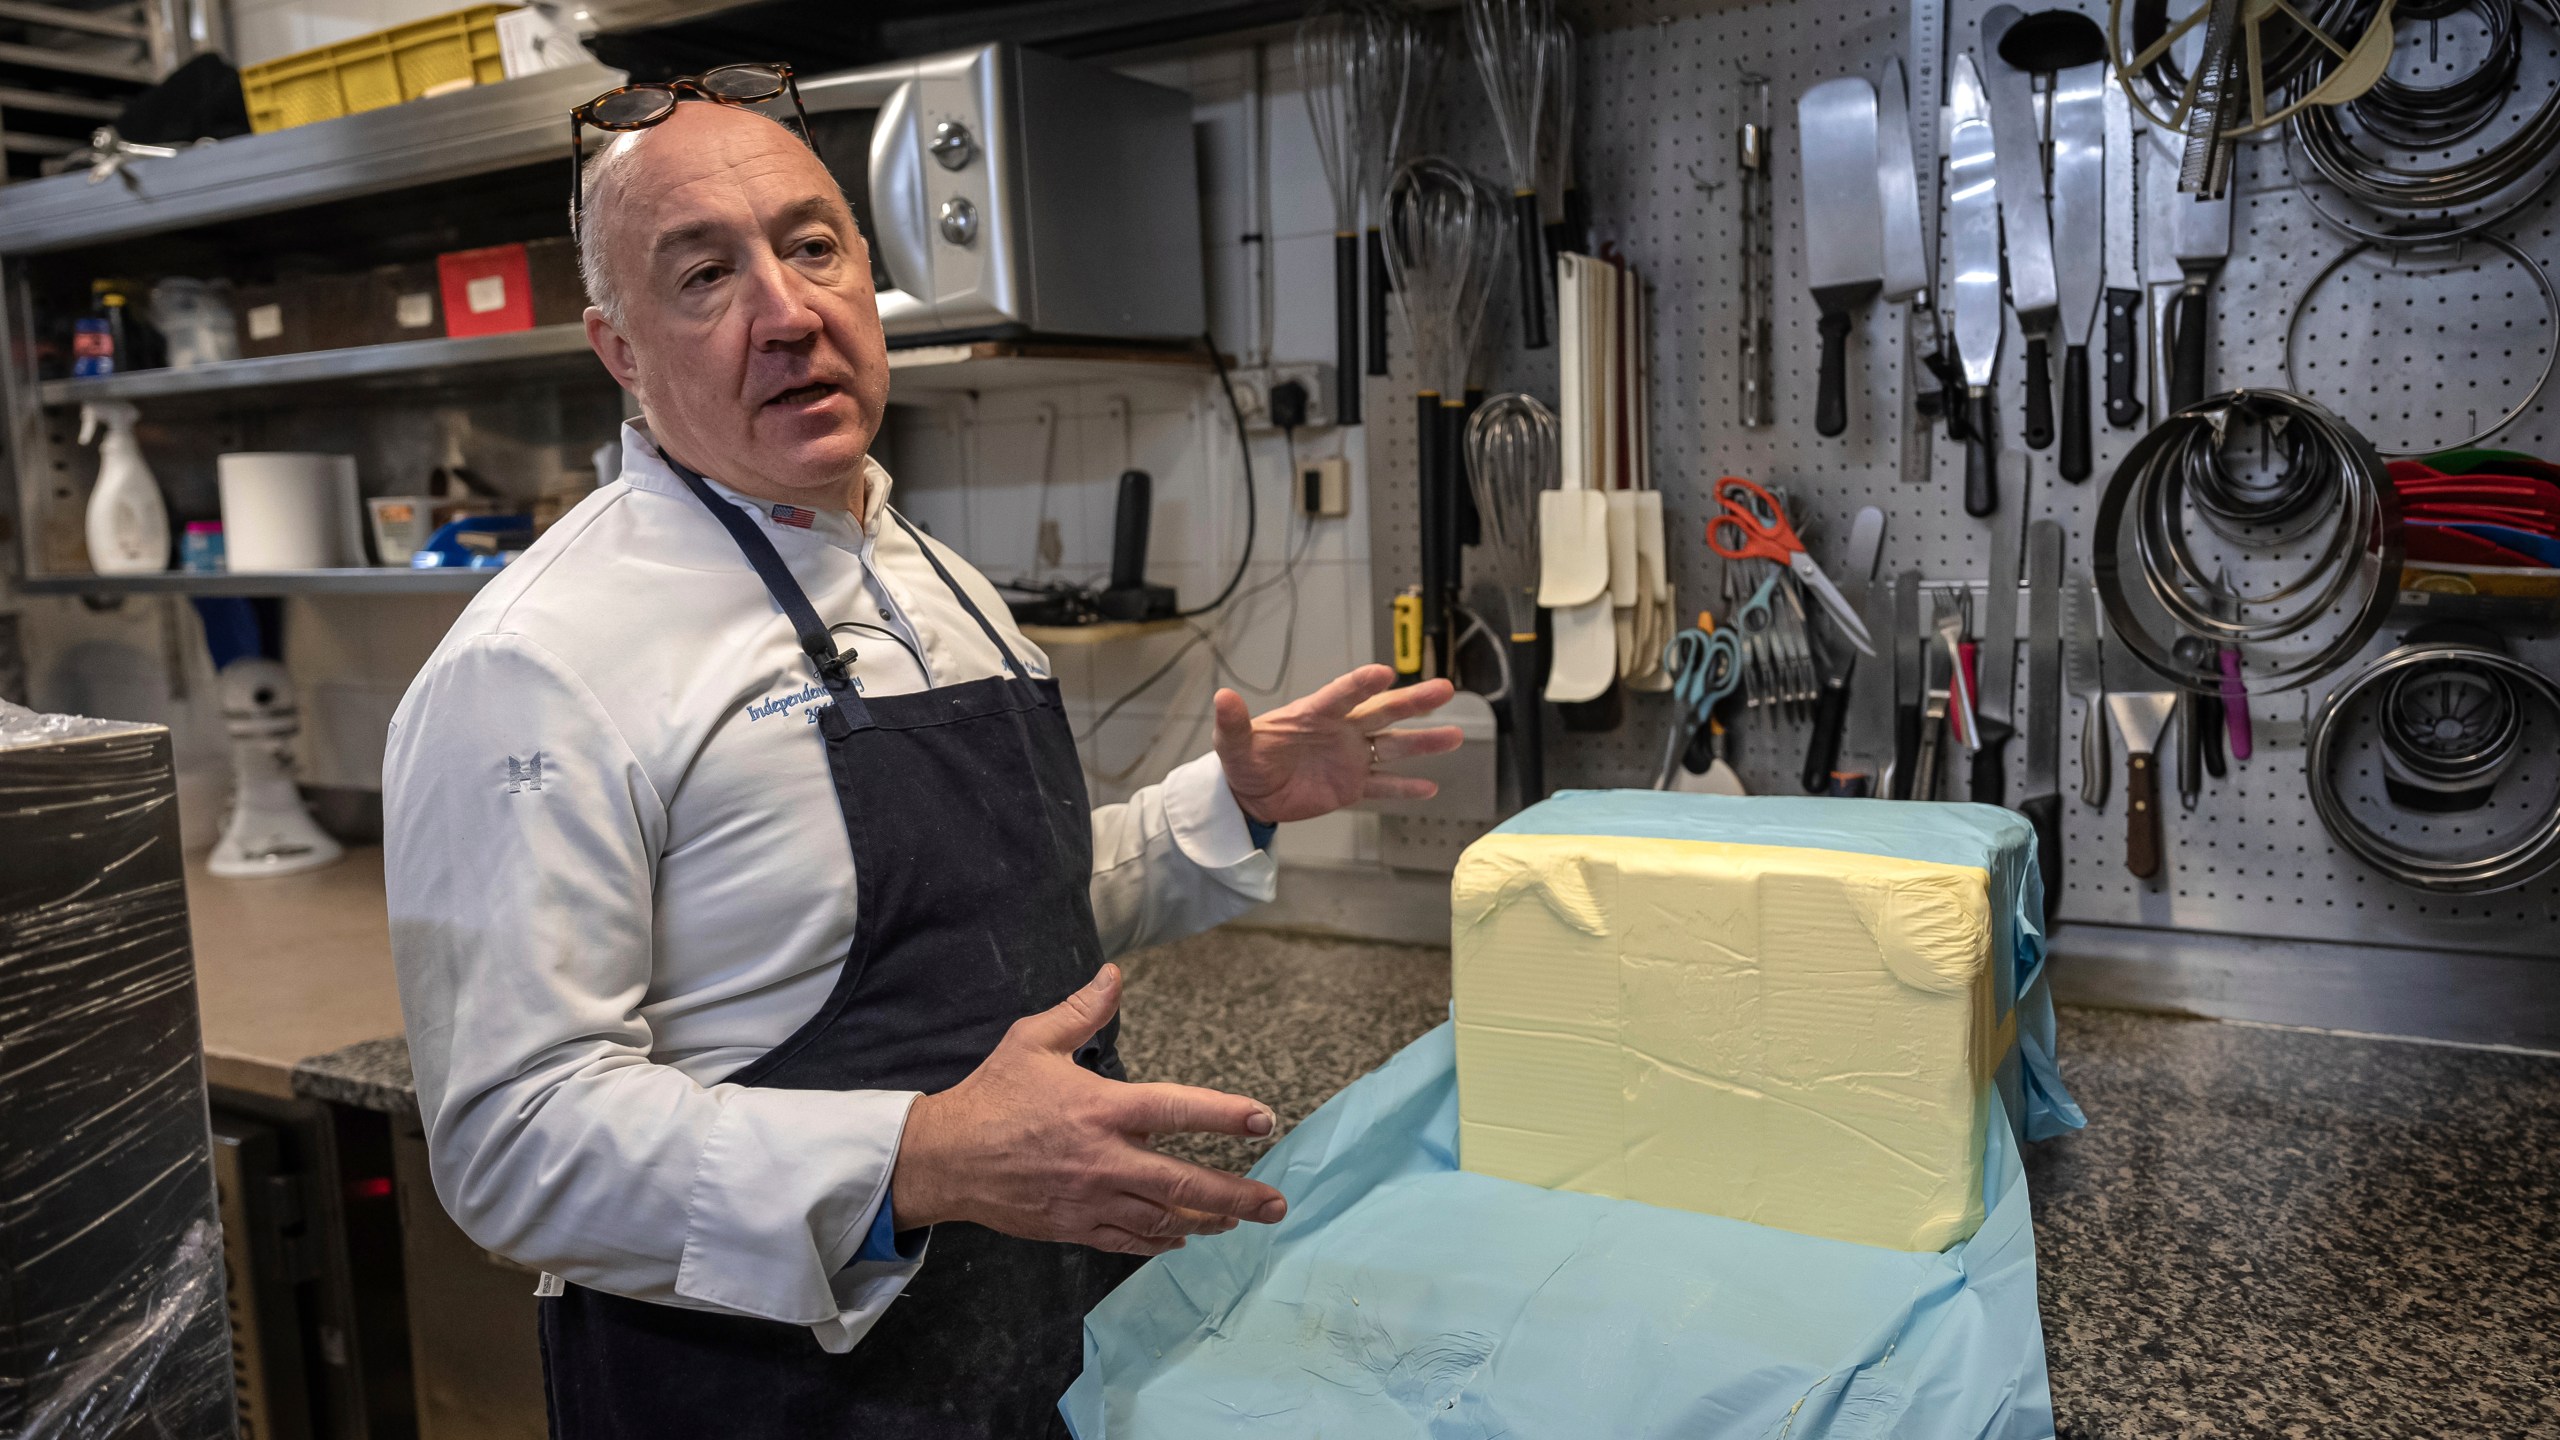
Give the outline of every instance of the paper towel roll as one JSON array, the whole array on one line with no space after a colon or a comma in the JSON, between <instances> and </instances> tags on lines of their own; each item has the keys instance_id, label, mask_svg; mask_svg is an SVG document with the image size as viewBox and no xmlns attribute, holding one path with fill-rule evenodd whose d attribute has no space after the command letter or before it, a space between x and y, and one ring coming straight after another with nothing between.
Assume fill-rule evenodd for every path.
<instances>
[{"instance_id":1,"label":"paper towel roll","mask_svg":"<svg viewBox=\"0 0 2560 1440\"><path fill-rule=\"evenodd\" d=\"M281 452L238 452L218 456L218 474L228 570L239 572L316 569L363 565L362 511L353 456L334 454Z\"/></svg>"}]
</instances>

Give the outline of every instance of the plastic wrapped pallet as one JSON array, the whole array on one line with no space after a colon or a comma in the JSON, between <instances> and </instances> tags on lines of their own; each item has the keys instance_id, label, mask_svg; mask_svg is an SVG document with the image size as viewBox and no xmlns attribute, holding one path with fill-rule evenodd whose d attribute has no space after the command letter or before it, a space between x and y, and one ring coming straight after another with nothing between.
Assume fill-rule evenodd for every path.
<instances>
[{"instance_id":1,"label":"plastic wrapped pallet","mask_svg":"<svg viewBox=\"0 0 2560 1440\"><path fill-rule=\"evenodd\" d=\"M16 1440L205 1440L234 1433L231 1357L169 736L164 728L42 715L0 701L0 1434Z\"/></svg>"},{"instance_id":2,"label":"plastic wrapped pallet","mask_svg":"<svg viewBox=\"0 0 2560 1440\"><path fill-rule=\"evenodd\" d=\"M1277 1226L1244 1226L1151 1261L1087 1317L1084 1371L1060 1405L1078 1440L1187 1440L1199 1436L1433 1436L1436 1440L1728 1436L1751 1440L1868 1440L1875 1436L2045 1440L2054 1433L2036 1285L2033 1232L2017 1136L2041 1137L2082 1123L2055 1071L2031 833L2021 819L1986 807L1590 792L1562 795L1497 827L1496 837L1580 836L1839 852L1973 869L1978 921L1988 932L1988 1045L1958 1050L1979 1152L1958 1238L1936 1250L1808 1234L1793 1215L1763 1213L1763 1223L1470 1173L1461 1167L1459 1036L1475 1019L1461 990L1454 1018L1342 1092L1276 1145L1253 1173L1290 1197L1291 1213ZM1469 919L1462 882L1453 923L1459 946Z\"/></svg>"}]
</instances>

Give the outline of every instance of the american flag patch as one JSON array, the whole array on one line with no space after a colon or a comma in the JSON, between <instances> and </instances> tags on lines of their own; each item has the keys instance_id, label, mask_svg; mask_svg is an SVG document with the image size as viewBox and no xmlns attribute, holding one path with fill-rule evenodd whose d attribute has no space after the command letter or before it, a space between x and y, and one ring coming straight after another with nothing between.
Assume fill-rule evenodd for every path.
<instances>
[{"instance_id":1,"label":"american flag patch","mask_svg":"<svg viewBox=\"0 0 2560 1440\"><path fill-rule=\"evenodd\" d=\"M779 525L806 529L812 526L817 514L812 510L785 504L774 504L770 511L772 519Z\"/></svg>"}]
</instances>

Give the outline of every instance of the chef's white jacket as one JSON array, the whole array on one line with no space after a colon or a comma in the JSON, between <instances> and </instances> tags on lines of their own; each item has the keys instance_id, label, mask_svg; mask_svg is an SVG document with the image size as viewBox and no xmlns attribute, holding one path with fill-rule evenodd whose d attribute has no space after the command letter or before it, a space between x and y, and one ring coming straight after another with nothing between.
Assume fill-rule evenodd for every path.
<instances>
[{"instance_id":1,"label":"chef's white jacket","mask_svg":"<svg viewBox=\"0 0 2560 1440\"><path fill-rule=\"evenodd\" d=\"M854 866L812 711L825 692L736 543L660 459L641 427L625 427L623 476L580 504L478 594L415 680L393 720L384 770L386 865L394 956L437 1195L463 1230L484 1247L577 1284L645 1300L808 1325L829 1351L850 1349L924 1261L852 1261L884 1198L912 1092L799 1092L719 1083L806 1022L835 984L855 930ZM837 632L865 694L895 694L999 674L999 655L884 508L890 477L869 466L861 525L842 512L774 507L720 490L761 524L824 620L881 626L914 644L924 664L879 632ZM1105 950L1115 954L1210 928L1271 897L1275 863L1254 845L1215 756L1202 756L1124 803L1095 809L1092 901ZM1046 674L1046 658L1017 633L995 588L946 546L935 550L1026 665Z\"/></svg>"}]
</instances>

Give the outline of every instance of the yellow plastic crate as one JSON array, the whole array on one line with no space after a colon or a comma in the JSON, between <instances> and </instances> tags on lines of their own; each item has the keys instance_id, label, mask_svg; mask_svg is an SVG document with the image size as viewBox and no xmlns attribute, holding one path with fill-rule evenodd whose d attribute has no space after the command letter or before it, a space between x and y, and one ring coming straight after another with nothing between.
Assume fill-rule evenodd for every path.
<instances>
[{"instance_id":1,"label":"yellow plastic crate","mask_svg":"<svg viewBox=\"0 0 2560 1440\"><path fill-rule=\"evenodd\" d=\"M496 25L497 16L518 7L491 3L390 28L371 35L310 50L242 69L241 81L253 132L266 133L402 103L453 84L491 84L505 78Z\"/></svg>"}]
</instances>

